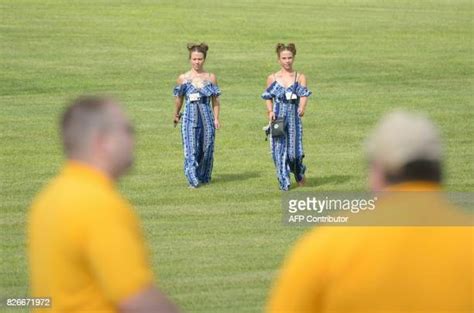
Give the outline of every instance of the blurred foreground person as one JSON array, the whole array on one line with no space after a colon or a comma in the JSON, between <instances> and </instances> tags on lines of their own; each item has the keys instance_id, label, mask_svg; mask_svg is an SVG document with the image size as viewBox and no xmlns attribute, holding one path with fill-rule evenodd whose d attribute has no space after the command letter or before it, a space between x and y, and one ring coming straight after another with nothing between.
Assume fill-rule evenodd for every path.
<instances>
[{"instance_id":1,"label":"blurred foreground person","mask_svg":"<svg viewBox=\"0 0 474 313\"><path fill-rule=\"evenodd\" d=\"M346 312L474 312L473 266L474 234L471 215L465 213L464 226L449 224L434 226L428 222L405 226L397 220L397 213L390 216L394 226L338 227L318 227L311 231L298 242L286 260L272 291L266 311L273 313ZM426 117L398 112L387 115L380 123L367 142L367 152L369 163L369 180L372 191L391 191L375 209L381 211L406 207L410 213L420 211L440 215L455 209L439 193L442 174L441 165L441 144L437 129Z\"/></svg>"},{"instance_id":2,"label":"blurred foreground person","mask_svg":"<svg viewBox=\"0 0 474 313\"><path fill-rule=\"evenodd\" d=\"M147 250L138 220L131 206L118 192L115 183L133 163L134 138L132 125L114 99L95 96L83 96L75 100L67 109L62 118L61 130L67 161L62 170L35 199L31 208L28 223L28 247L30 271L30 289L33 297L51 297L51 307L45 312L177 312L175 306L155 286Z\"/></svg>"}]
</instances>

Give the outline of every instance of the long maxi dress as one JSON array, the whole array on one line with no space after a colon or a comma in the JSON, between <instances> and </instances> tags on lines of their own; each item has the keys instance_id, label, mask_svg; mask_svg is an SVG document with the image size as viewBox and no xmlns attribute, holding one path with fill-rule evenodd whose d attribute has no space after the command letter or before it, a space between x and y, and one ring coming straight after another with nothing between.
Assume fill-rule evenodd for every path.
<instances>
[{"instance_id":1,"label":"long maxi dress","mask_svg":"<svg viewBox=\"0 0 474 313\"><path fill-rule=\"evenodd\" d=\"M191 187L197 187L202 184L210 183L213 165L213 156L215 137L214 115L211 105L211 98L219 96L221 92L218 86L208 81L200 88L194 86L190 80L186 80L181 85L177 85L173 91L174 96L184 96L185 100L185 108L183 113L181 130L184 156L184 173L188 182Z\"/></svg>"},{"instance_id":2,"label":"long maxi dress","mask_svg":"<svg viewBox=\"0 0 474 313\"><path fill-rule=\"evenodd\" d=\"M303 163L304 154L303 145L303 131L302 120L297 112L301 97L308 97L313 93L298 82L296 82L286 88L275 80L264 92L261 97L266 100L272 99L273 103L273 110L276 118L284 117L286 129L285 136L273 138L270 141L272 155L275 166L280 189L285 191L289 189L291 181L289 173L293 173L297 182L301 181L304 177L306 167ZM292 99L291 93L295 94L297 99ZM290 94L289 99L287 99L287 94Z\"/></svg>"}]
</instances>

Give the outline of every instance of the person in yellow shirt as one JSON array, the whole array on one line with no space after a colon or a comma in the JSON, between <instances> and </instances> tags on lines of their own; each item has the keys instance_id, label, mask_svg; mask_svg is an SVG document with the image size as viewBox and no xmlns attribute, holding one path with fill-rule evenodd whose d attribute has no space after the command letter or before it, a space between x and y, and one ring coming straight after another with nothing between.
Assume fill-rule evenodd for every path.
<instances>
[{"instance_id":1,"label":"person in yellow shirt","mask_svg":"<svg viewBox=\"0 0 474 313\"><path fill-rule=\"evenodd\" d=\"M416 226L316 227L300 239L285 261L271 292L266 311L270 313L351 312L409 312L474 312L473 266L474 234L471 214L466 214L471 221L463 225L426 226L420 225ZM441 190L441 146L438 132L433 124L424 116L403 112L396 112L384 117L367 142L367 151L369 162L369 180L372 191L390 190L401 191L404 195L385 198L378 210L383 210L401 203L409 208L426 212L440 212L454 209L433 192ZM416 193L406 193L406 191L425 191Z\"/></svg>"},{"instance_id":2,"label":"person in yellow shirt","mask_svg":"<svg viewBox=\"0 0 474 313\"><path fill-rule=\"evenodd\" d=\"M78 312L104 313L113 312L177 312L177 308L154 284L154 278L139 221L130 204L118 192L115 183L133 163L134 138L132 125L114 98L96 96L80 96L66 110L62 118L61 131L67 160L59 175L51 181L35 199L29 211L28 228L28 247L31 296L36 297L47 297L51 299L51 306L36 311L73 313Z\"/></svg>"}]
</instances>

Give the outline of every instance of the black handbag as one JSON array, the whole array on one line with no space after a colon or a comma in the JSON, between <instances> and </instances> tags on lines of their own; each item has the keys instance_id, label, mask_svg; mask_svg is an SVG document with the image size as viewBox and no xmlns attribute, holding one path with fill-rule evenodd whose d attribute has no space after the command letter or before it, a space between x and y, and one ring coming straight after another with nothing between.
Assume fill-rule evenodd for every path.
<instances>
[{"instance_id":1,"label":"black handbag","mask_svg":"<svg viewBox=\"0 0 474 313\"><path fill-rule=\"evenodd\" d=\"M285 119L282 117L276 119L271 122L271 134L273 138L285 136L286 129L285 124Z\"/></svg>"}]
</instances>

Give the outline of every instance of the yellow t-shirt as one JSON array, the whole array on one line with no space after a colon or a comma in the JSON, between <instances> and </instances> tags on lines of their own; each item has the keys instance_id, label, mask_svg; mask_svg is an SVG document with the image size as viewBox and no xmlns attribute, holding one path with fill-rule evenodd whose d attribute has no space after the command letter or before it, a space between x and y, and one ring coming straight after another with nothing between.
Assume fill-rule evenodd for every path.
<instances>
[{"instance_id":1,"label":"yellow t-shirt","mask_svg":"<svg viewBox=\"0 0 474 313\"><path fill-rule=\"evenodd\" d=\"M381 312L387 313L428 312L474 312L474 291L473 287L474 265L474 227L389 227L371 226L369 227L321 227L313 229L300 240L287 258L271 293L267 308L267 313L305 313L320 312L343 313L358 312L362 313ZM414 186L405 185L401 190L414 190Z\"/></svg>"},{"instance_id":2,"label":"yellow t-shirt","mask_svg":"<svg viewBox=\"0 0 474 313\"><path fill-rule=\"evenodd\" d=\"M112 181L99 171L78 162L68 162L63 170L34 201L30 211L28 226L28 246L31 288L31 294L35 297L51 297L51 308L44 312L116 312L117 303L153 284L153 275L149 262L148 254L138 220L128 202L122 198L114 186Z\"/></svg>"}]
</instances>

